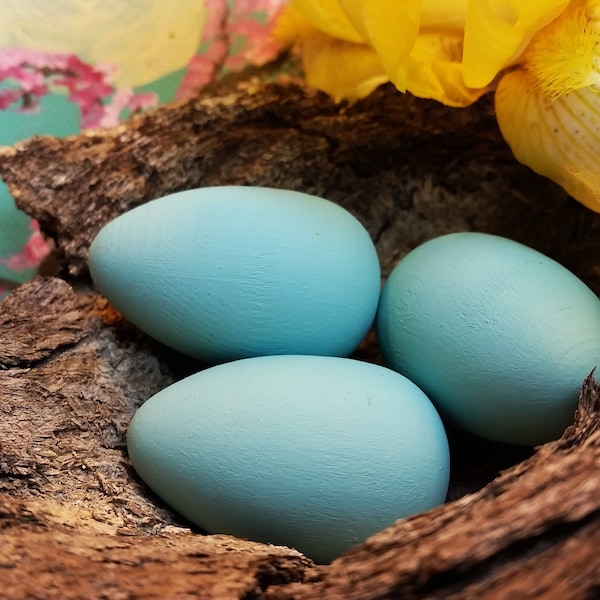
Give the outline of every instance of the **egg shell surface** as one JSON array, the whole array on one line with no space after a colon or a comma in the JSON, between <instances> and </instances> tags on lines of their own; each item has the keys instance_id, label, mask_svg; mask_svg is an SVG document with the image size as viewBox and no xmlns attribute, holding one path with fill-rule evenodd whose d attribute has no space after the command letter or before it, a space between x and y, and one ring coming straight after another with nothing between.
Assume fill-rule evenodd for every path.
<instances>
[{"instance_id":1,"label":"egg shell surface","mask_svg":"<svg viewBox=\"0 0 600 600\"><path fill-rule=\"evenodd\" d=\"M298 192L256 187L226 186L183 191L139 206L106 225L92 243L89 254L89 268L96 287L134 324L166 345L210 363L260 355L287 354L348 355L356 348L374 321L381 285L378 256L368 233L355 217L334 202Z\"/></svg>"},{"instance_id":2,"label":"egg shell surface","mask_svg":"<svg viewBox=\"0 0 600 600\"><path fill-rule=\"evenodd\" d=\"M396 265L383 289L377 319L378 341L386 363L421 387L437 406L442 416L465 430L495 441L526 445L540 444L558 437L573 420L582 381L600 362L600 300L582 281L554 260L522 244L497 236L478 233L457 233L442 236L427 242L413 250Z\"/></svg>"},{"instance_id":3,"label":"egg shell surface","mask_svg":"<svg viewBox=\"0 0 600 600\"><path fill-rule=\"evenodd\" d=\"M154 492L187 519L211 533L224 533L259 541L295 547L315 561L325 563L400 518L428 509L444 502L448 488L449 468L448 441L439 415L425 394L406 378L384 367L347 358L287 355L250 358L215 366L175 383L149 399L134 415L127 434L128 452L135 470Z\"/></svg>"}]
</instances>

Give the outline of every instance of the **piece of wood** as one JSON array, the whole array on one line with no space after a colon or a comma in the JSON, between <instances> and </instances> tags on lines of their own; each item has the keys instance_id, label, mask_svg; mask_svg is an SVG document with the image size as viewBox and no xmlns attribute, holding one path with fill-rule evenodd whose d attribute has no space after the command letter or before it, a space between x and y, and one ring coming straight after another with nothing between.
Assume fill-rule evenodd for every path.
<instances>
[{"instance_id":1,"label":"piece of wood","mask_svg":"<svg viewBox=\"0 0 600 600\"><path fill-rule=\"evenodd\" d=\"M60 277L41 277L15 291L0 305L0 530L0 598L238 598L249 599L485 597L592 598L600 588L600 413L598 384L590 377L584 384L576 423L561 440L536 450L492 444L451 431L453 466L450 502L430 512L398 522L328 566L316 566L296 551L223 536L204 536L167 508L136 477L126 457L125 430L136 408L153 393L201 367L192 361L162 347L127 323L91 286L85 267L88 246L101 225L129 208L159 196L190 187L229 184L267 185L316 193L342 204L360 218L375 239L385 275L410 248L436 235L457 230L490 231L522 241L560 260L600 293L600 218L566 196L562 190L515 162L496 128L489 98L461 111L401 95L387 86L353 106L337 105L321 94L293 86L263 86L158 109L113 130L87 133L69 139L37 138L0 151L0 172L21 208L40 221L44 233L54 240ZM356 354L367 360L379 360L372 333Z\"/></svg>"}]
</instances>

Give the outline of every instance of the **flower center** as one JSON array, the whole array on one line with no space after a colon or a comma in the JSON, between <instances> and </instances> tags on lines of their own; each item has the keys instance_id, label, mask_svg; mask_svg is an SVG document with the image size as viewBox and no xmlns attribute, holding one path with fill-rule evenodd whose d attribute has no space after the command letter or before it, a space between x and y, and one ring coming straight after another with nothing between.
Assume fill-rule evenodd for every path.
<instances>
[{"instance_id":1,"label":"flower center","mask_svg":"<svg viewBox=\"0 0 600 600\"><path fill-rule=\"evenodd\" d=\"M588 87L600 92L600 19L600 9L595 1L584 6L577 2L536 35L526 55L526 68L534 75L547 99L552 101L575 90ZM589 8L589 4L595 5Z\"/></svg>"}]
</instances>

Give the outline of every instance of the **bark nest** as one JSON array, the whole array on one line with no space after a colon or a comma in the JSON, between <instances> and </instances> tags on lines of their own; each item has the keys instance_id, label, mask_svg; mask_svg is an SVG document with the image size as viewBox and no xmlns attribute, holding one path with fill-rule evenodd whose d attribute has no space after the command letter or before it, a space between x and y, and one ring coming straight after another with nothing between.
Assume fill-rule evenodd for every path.
<instances>
[{"instance_id":1,"label":"bark nest","mask_svg":"<svg viewBox=\"0 0 600 600\"><path fill-rule=\"evenodd\" d=\"M560 261L600 294L600 217L568 198L562 190L516 163L498 132L489 97L468 109L453 109L400 94L385 86L355 105L336 105L324 95L298 87L269 85L223 93L138 116L118 128L64 139L36 138L0 151L0 172L20 207L38 220L55 246L53 273L20 287L0 305L0 409L3 417L0 426L0 578L3 598L65 598L347 599L463 597L594 598L600 589L600 387L591 374L582 384L578 412L561 439L535 449L507 447L450 431L453 467L449 501L436 509L395 523L327 566L316 565L293 549L266 545L222 535L203 535L172 512L138 480L127 459L124 436L133 412L152 394L198 368L194 362L164 348L131 326L92 287L86 268L87 247L101 226L125 210L162 195L193 187L228 184L262 185L307 191L341 203L364 223L378 246L384 276L407 251L433 236L452 231L486 231L521 241ZM356 353L361 359L380 360L371 335Z\"/></svg>"}]
</instances>

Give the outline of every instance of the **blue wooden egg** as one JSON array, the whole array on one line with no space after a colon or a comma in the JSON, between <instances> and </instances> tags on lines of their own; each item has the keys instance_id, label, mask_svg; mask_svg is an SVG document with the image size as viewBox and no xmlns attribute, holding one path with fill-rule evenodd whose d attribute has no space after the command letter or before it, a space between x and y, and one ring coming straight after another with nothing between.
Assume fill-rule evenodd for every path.
<instances>
[{"instance_id":1,"label":"blue wooden egg","mask_svg":"<svg viewBox=\"0 0 600 600\"><path fill-rule=\"evenodd\" d=\"M519 243L501 237L479 233L457 233L439 237L419 246L400 261L391 274L383 289L377 320L378 341L387 364L413 381L426 392L445 418L456 425L478 435L500 442L528 445L538 444L557 438L573 420L580 388L585 377L600 364L600 300L581 280L552 259Z\"/></svg>"},{"instance_id":2,"label":"blue wooden egg","mask_svg":"<svg viewBox=\"0 0 600 600\"><path fill-rule=\"evenodd\" d=\"M348 211L329 201L299 192L255 187L225 186L184 191L144 204L115 219L100 231L89 250L89 269L97 287L131 322L168 346L210 363L260 355L283 354L349 355L361 341L375 317L380 289L380 271L376 250L366 230Z\"/></svg>"},{"instance_id":3,"label":"blue wooden egg","mask_svg":"<svg viewBox=\"0 0 600 600\"><path fill-rule=\"evenodd\" d=\"M449 449L443 425L432 403L419 388L398 373L384 367L347 358L291 355L249 358L212 367L171 385L148 400L135 414L127 434L128 454L137 472L153 491L183 516L210 533L228 533L249 539L294 547L318 562L327 562L398 519L433 507L445 501L449 475Z\"/></svg>"}]
</instances>

